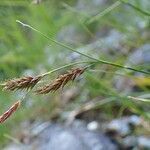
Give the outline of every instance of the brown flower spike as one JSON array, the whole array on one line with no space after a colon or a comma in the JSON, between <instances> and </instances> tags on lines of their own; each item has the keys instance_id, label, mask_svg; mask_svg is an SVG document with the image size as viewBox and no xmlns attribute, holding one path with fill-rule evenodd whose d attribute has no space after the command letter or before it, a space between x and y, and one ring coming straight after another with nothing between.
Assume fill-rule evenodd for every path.
<instances>
[{"instance_id":1,"label":"brown flower spike","mask_svg":"<svg viewBox=\"0 0 150 150\"><path fill-rule=\"evenodd\" d=\"M7 111L0 116L0 123L2 123L8 118L17 110L21 103L21 101L18 101L12 105Z\"/></svg>"},{"instance_id":2,"label":"brown flower spike","mask_svg":"<svg viewBox=\"0 0 150 150\"><path fill-rule=\"evenodd\" d=\"M59 77L52 82L52 83L45 86L35 91L36 93L41 94L46 94L52 91L56 91L57 90L61 87L63 88L68 82L72 80L72 81L78 76L79 76L84 72L85 68L75 68L77 69L73 69L69 71L65 74L58 76Z\"/></svg>"},{"instance_id":3,"label":"brown flower spike","mask_svg":"<svg viewBox=\"0 0 150 150\"><path fill-rule=\"evenodd\" d=\"M12 91L20 89L22 90L25 89L27 89L27 90L31 88L31 89L41 80L42 76L33 77L29 76L24 77L15 79L9 80L2 85L4 86L3 89L6 90Z\"/></svg>"}]
</instances>

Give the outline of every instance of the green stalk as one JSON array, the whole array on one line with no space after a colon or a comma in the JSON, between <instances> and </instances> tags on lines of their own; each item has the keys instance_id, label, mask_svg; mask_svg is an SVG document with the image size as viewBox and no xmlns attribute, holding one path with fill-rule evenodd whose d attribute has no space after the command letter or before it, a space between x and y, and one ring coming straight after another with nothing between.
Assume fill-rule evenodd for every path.
<instances>
[{"instance_id":1,"label":"green stalk","mask_svg":"<svg viewBox=\"0 0 150 150\"><path fill-rule=\"evenodd\" d=\"M94 58L91 56L78 51L73 48L58 41L50 37L49 37L40 31L31 26L27 24L25 24L22 22L18 20L15 21L18 23L19 23L25 27L29 28L33 30L41 35L52 42L58 45L68 49L69 50L73 52L75 52L83 56L93 60L96 61L100 62L101 63L111 65L117 67L126 69L131 70L136 72L140 72L145 74L149 74L150 76L150 72L144 71L145 70L140 70L126 66L122 66L122 65L107 61L95 58Z\"/></svg>"},{"instance_id":2,"label":"green stalk","mask_svg":"<svg viewBox=\"0 0 150 150\"><path fill-rule=\"evenodd\" d=\"M139 98L139 97L128 96L127 98L131 99L132 100L145 102L150 102L150 99Z\"/></svg>"},{"instance_id":3,"label":"green stalk","mask_svg":"<svg viewBox=\"0 0 150 150\"><path fill-rule=\"evenodd\" d=\"M113 4L107 8L103 11L94 16L86 22L88 23L86 24L90 24L99 19L107 14L115 8L119 6L121 3L119 0L117 1Z\"/></svg>"},{"instance_id":4,"label":"green stalk","mask_svg":"<svg viewBox=\"0 0 150 150\"><path fill-rule=\"evenodd\" d=\"M58 71L65 68L76 65L77 64L89 63L93 63L92 64L84 68L88 68L92 65L96 63L96 61L80 61L82 62L77 62L68 64L60 67L52 70L41 75L42 77L46 76L50 74Z\"/></svg>"},{"instance_id":5,"label":"green stalk","mask_svg":"<svg viewBox=\"0 0 150 150\"><path fill-rule=\"evenodd\" d=\"M121 2L131 7L137 11L143 14L143 15L150 16L150 13L144 10L143 10L140 8L128 2L123 1L125 0L120 0Z\"/></svg>"}]
</instances>

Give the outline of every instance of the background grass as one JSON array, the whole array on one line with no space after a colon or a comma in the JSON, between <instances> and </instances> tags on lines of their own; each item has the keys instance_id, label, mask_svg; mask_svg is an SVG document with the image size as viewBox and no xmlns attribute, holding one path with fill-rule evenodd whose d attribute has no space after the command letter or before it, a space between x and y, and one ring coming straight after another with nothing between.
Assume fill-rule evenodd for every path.
<instances>
[{"instance_id":1,"label":"background grass","mask_svg":"<svg viewBox=\"0 0 150 150\"><path fill-rule=\"evenodd\" d=\"M42 32L53 38L70 45L71 47L84 49L84 52L102 59L112 61L116 63L123 64L125 63L128 57L133 50L149 42L149 36L142 36L144 32L148 32L150 26L149 13L150 4L148 0L135 0L122 2L110 12L106 13L104 16L98 17L90 23L87 22L97 14L87 13L82 10L79 11L74 5L76 5L76 1L72 0L67 0L62 2L58 0L46 0L37 5L28 0L21 0L5 1L1 0L0 5L0 79L2 82L9 78L18 77L27 74L36 75L71 62L70 57L71 53L64 48L50 42L31 30L23 27L16 23L17 19L34 26ZM149 82L149 78L145 75L141 77L147 82L138 82L138 87L141 91L132 91L126 95L125 91L119 92L115 88L113 82L118 68L101 64L97 64L91 69L103 70L106 72L97 72L87 71L81 81L68 86L79 86L80 92L74 101L69 103L66 107L62 107L64 111L69 111L100 95L101 99L113 97L115 101L100 108L110 118L121 116L126 108L132 113L140 115L149 119L150 115L149 115L147 103L138 102L138 103L127 98L128 95L138 96L149 93L149 89L145 83ZM22 121L26 120L42 118L44 120L50 119L52 115L62 103L59 99L61 99L60 93L55 93L44 97L38 97L34 95L31 95L26 98L27 100L16 114L10 118L7 122L0 126L0 145L3 145L7 141L3 134L11 134ZM106 36L111 29L118 31L123 35L124 39L121 43L126 50L126 52L120 49L117 53L112 46L111 52L112 54L102 53L93 49L86 49L88 44L99 39L101 43L105 47L104 41L97 35L98 32ZM0 113L4 112L16 99L20 98L18 93L12 93L1 91L0 94ZM58 35L65 27L68 28L73 25L77 31L74 31L83 35L80 39L77 35L77 38L73 37L73 41L65 40L65 35L61 39ZM99 14L116 2L112 0L107 2L104 7L98 6ZM132 80L138 80L134 77L134 73L127 73L129 71L121 70L122 73L129 75ZM142 66L132 66L141 69L149 69L149 65ZM47 79L57 76L57 73L51 76ZM117 114L113 109L118 107ZM79 57L80 60L86 60L82 57ZM67 37L70 33L65 33ZM106 49L108 48L106 42Z\"/></svg>"}]
</instances>

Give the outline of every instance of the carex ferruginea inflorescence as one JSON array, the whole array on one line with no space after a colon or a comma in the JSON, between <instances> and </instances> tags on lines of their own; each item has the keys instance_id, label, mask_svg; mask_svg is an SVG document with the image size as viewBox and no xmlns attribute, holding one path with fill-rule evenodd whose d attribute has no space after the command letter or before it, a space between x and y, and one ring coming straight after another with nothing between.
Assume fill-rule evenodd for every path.
<instances>
[{"instance_id":1,"label":"carex ferruginea inflorescence","mask_svg":"<svg viewBox=\"0 0 150 150\"><path fill-rule=\"evenodd\" d=\"M3 90L5 90L12 91L22 89L20 90L27 89L25 90L31 89L41 80L42 76L33 77L29 76L24 77L15 79L13 79L6 81L3 85Z\"/></svg>"},{"instance_id":2,"label":"carex ferruginea inflorescence","mask_svg":"<svg viewBox=\"0 0 150 150\"><path fill-rule=\"evenodd\" d=\"M51 83L44 86L40 88L35 91L37 94L46 94L50 92L55 91L62 87L62 88L70 81L74 81L74 79L78 76L79 76L84 72L85 68L75 68L77 69L73 69L62 75L59 75L58 78L57 78Z\"/></svg>"},{"instance_id":3,"label":"carex ferruginea inflorescence","mask_svg":"<svg viewBox=\"0 0 150 150\"><path fill-rule=\"evenodd\" d=\"M4 121L11 116L19 107L21 103L21 101L18 101L12 105L9 109L0 116L0 123L6 122Z\"/></svg>"}]
</instances>

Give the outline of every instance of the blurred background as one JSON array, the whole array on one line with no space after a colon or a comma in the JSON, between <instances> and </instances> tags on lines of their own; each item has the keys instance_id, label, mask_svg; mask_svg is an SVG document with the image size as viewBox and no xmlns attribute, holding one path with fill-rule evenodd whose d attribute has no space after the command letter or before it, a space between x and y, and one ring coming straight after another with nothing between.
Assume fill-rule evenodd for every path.
<instances>
[{"instance_id":1,"label":"blurred background","mask_svg":"<svg viewBox=\"0 0 150 150\"><path fill-rule=\"evenodd\" d=\"M150 1L148 0L86 0L0 0L0 80L2 84L6 80L23 76L30 75L35 76L70 63L81 61L94 61L87 58L49 41L42 36L30 29L16 23L16 19L34 27L48 36L83 53L87 54L95 58L101 59L128 66L141 70L150 71ZM11 150L34 150L47 150L51 149L56 150L71 150L80 149L78 150L132 149L137 150L142 149L150 149L150 79L149 75L119 68L101 63L97 63L89 69L72 83L70 83L63 89L43 96L30 93L26 97L18 111L8 119L5 123L0 125L0 149ZM24 91L14 92L10 92L2 91L2 87L0 87L0 115L4 112L17 100L22 98L25 93ZM49 82L54 79L60 74L66 72L69 68L65 68L46 77L43 82ZM85 64L81 64L73 67L86 66Z\"/></svg>"}]
</instances>

